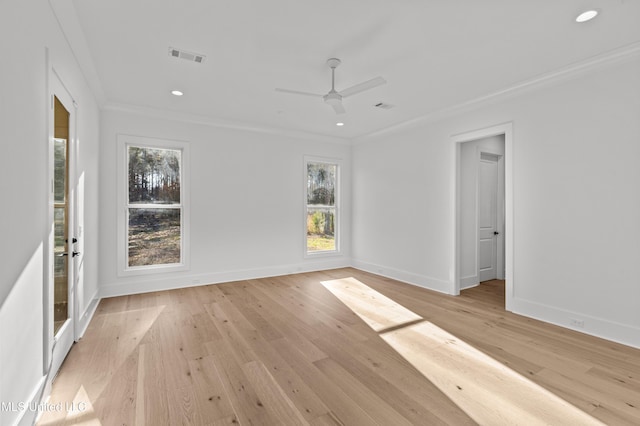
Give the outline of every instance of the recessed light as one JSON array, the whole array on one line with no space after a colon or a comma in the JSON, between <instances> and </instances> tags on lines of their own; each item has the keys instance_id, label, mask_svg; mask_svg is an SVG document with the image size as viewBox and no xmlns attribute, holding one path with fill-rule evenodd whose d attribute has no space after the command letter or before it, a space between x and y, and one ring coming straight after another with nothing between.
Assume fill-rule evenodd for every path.
<instances>
[{"instance_id":1,"label":"recessed light","mask_svg":"<svg viewBox=\"0 0 640 426\"><path fill-rule=\"evenodd\" d=\"M591 20L597 16L599 12L596 10L589 10L584 12L583 12L576 17L576 22L581 23Z\"/></svg>"},{"instance_id":2,"label":"recessed light","mask_svg":"<svg viewBox=\"0 0 640 426\"><path fill-rule=\"evenodd\" d=\"M339 122L335 124L337 125L336 126L340 127L345 125L344 124L343 122Z\"/></svg>"},{"instance_id":3,"label":"recessed light","mask_svg":"<svg viewBox=\"0 0 640 426\"><path fill-rule=\"evenodd\" d=\"M176 96L182 96L183 94L184 93L178 90L172 90L171 93L172 94Z\"/></svg>"}]
</instances>

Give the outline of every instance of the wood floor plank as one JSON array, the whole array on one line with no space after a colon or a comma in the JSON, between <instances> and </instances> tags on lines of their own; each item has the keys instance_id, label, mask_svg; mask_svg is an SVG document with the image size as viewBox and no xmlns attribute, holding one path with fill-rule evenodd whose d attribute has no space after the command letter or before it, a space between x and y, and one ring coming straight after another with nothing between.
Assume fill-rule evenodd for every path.
<instances>
[{"instance_id":1,"label":"wood floor plank","mask_svg":"<svg viewBox=\"0 0 640 426\"><path fill-rule=\"evenodd\" d=\"M198 410L203 418L209 421L235 418L235 414L232 404L223 384L215 358L211 354L189 361L189 365L197 397L196 402L198 406Z\"/></svg>"},{"instance_id":2,"label":"wood floor plank","mask_svg":"<svg viewBox=\"0 0 640 426\"><path fill-rule=\"evenodd\" d=\"M387 425L411 425L410 421L399 413L383 399L361 382L347 370L331 358L327 358L315 362L316 367L330 380L342 389L355 403L361 407L380 424Z\"/></svg>"},{"instance_id":3,"label":"wood floor plank","mask_svg":"<svg viewBox=\"0 0 640 426\"><path fill-rule=\"evenodd\" d=\"M286 360L302 379L311 385L324 403L331 408L331 416L338 424L351 425L384 425L378 422L362 407L355 402L348 393L319 370L315 364L309 362L302 357L296 356L296 350L286 339L282 339L276 348L282 357Z\"/></svg>"},{"instance_id":4,"label":"wood floor plank","mask_svg":"<svg viewBox=\"0 0 640 426\"><path fill-rule=\"evenodd\" d=\"M253 361L243 365L243 369L252 384L259 398L259 403L266 408L273 418L278 419L279 424L284 425L309 425L298 409L270 373L262 362Z\"/></svg>"},{"instance_id":5,"label":"wood floor plank","mask_svg":"<svg viewBox=\"0 0 640 426\"><path fill-rule=\"evenodd\" d=\"M85 412L47 412L38 420L40 425L88 424L127 425L266 425L299 424L323 425L470 424L480 420L471 418L461 407L468 403L459 400L460 389L444 394L421 369L439 365L446 381L447 374L461 379L479 391L498 393L516 386L515 382L528 381L593 418L610 425L640 425L640 350L505 312L504 307L504 282L495 280L464 291L456 298L350 268L337 269L102 299L82 340L74 345L53 384L50 403L84 402ZM496 381L491 372L470 362L455 366L454 341L476 360L486 360L499 370L510 370L510 375ZM320 283L335 280L363 284L342 289L343 300ZM501 409L537 411L531 407L509 407L496 396L488 406L501 419ZM421 333L409 333L423 324L431 324L432 343ZM408 311L423 319L415 323ZM373 298L378 307L366 303ZM364 317L353 312L364 309Z\"/></svg>"},{"instance_id":6,"label":"wood floor plank","mask_svg":"<svg viewBox=\"0 0 640 426\"><path fill-rule=\"evenodd\" d=\"M219 373L222 384L233 408L235 416L240 424L259 425L264 425L275 424L276 419L274 419L269 415L242 368L227 341L223 339L220 341L207 343L206 345L210 354L216 361L216 363L219 367Z\"/></svg>"},{"instance_id":7,"label":"wood floor plank","mask_svg":"<svg viewBox=\"0 0 640 426\"><path fill-rule=\"evenodd\" d=\"M389 347L385 348L380 346L377 342L360 342L350 343L341 341L334 336L331 342L323 338L315 339L316 343L325 350L330 358L338 363L355 377L362 381L372 391L389 403L405 417L415 424L422 422L431 425L445 424L470 425L475 423L410 364Z\"/></svg>"},{"instance_id":8,"label":"wood floor plank","mask_svg":"<svg viewBox=\"0 0 640 426\"><path fill-rule=\"evenodd\" d=\"M169 417L169 410L168 406L167 393L161 390L167 389L165 376L162 374L158 374L158 371L164 371L165 367L159 345L148 345L143 354L144 360L142 364L144 369L142 374L144 378L142 396L144 399L143 403L144 407L143 412L138 412L135 414L144 417L144 424L149 425L163 424ZM113 405L112 410L118 406Z\"/></svg>"}]
</instances>

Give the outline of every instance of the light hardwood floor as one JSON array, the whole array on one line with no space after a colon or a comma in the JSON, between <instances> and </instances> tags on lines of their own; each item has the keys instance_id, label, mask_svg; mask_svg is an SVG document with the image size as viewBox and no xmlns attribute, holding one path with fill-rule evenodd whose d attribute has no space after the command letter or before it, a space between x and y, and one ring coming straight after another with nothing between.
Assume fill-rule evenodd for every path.
<instances>
[{"instance_id":1,"label":"light hardwood floor","mask_svg":"<svg viewBox=\"0 0 640 426\"><path fill-rule=\"evenodd\" d=\"M411 327L418 322L433 324L449 336L448 341L459 340L495 361L589 415L609 425L640 424L640 350L635 349L509 313L504 311L504 283L495 280L463 292L459 297L448 296L352 269L343 269L252 280L106 299L102 300L84 338L73 347L54 383L48 411L40 418L39 425L67 424L138 425L276 425L301 424L324 425L398 425L477 424L478 418L463 412L464 403L439 388L423 374L426 362L411 364L384 334ZM355 313L321 282L353 277L376 293L383 295L404 310L400 316L381 308L365 315ZM362 319L368 315L394 317L384 330L374 330ZM483 389L482 374L469 365L461 373ZM500 411L502 401L499 397L487 410ZM524 416L522 424L533 424ZM63 410L53 409L61 402Z\"/></svg>"}]
</instances>

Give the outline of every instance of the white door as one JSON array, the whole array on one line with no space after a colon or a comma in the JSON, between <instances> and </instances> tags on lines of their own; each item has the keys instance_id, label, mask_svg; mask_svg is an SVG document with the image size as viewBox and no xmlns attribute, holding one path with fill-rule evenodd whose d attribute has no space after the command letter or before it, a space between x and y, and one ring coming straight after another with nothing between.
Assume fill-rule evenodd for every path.
<instances>
[{"instance_id":1,"label":"white door","mask_svg":"<svg viewBox=\"0 0 640 426\"><path fill-rule=\"evenodd\" d=\"M75 108L72 98L53 69L51 73L49 146L50 210L49 219L51 230L49 241L49 251L50 255L47 306L47 321L45 321L45 333L50 364L49 375L50 379L54 377L73 344L75 337L75 284L77 255L77 235L74 224L76 213L76 182L74 175Z\"/></svg>"},{"instance_id":2,"label":"white door","mask_svg":"<svg viewBox=\"0 0 640 426\"><path fill-rule=\"evenodd\" d=\"M499 169L498 164L499 156L486 153L481 153L479 164L478 191L478 253L479 281L481 282L498 278L498 238L499 234L498 223L498 176Z\"/></svg>"}]
</instances>

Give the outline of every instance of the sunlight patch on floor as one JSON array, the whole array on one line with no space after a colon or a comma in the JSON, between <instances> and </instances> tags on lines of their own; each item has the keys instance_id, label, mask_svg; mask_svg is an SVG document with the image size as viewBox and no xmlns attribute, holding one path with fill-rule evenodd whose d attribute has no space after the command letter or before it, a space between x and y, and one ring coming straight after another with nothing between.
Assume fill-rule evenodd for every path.
<instances>
[{"instance_id":1,"label":"sunlight patch on floor","mask_svg":"<svg viewBox=\"0 0 640 426\"><path fill-rule=\"evenodd\" d=\"M120 371L131 356L139 357L135 350L143 347L144 338L154 339L154 336L146 337L165 308L165 305L152 307L122 311L103 316L102 321L97 327L102 328L103 338L94 341L92 328L88 329L81 343L82 347L74 347L62 367L60 373L53 383L50 402L56 409L49 412L45 412L37 422L39 426L51 426L60 424L95 425L101 424L94 413L92 402L96 401L106 392L121 392L122 381L127 379L121 376L127 372ZM91 371L78 370L77 364L85 365L88 358L92 367ZM125 333L120 333L123 324L127 325ZM81 357L85 362L79 362Z\"/></svg>"},{"instance_id":2,"label":"sunlight patch on floor","mask_svg":"<svg viewBox=\"0 0 640 426\"><path fill-rule=\"evenodd\" d=\"M483 425L562 425L566 424L597 425L603 424L551 392L536 384L432 323L425 320L417 322L421 317L354 278L346 278L321 282L324 286L376 331L392 347L473 419Z\"/></svg>"},{"instance_id":3,"label":"sunlight patch on floor","mask_svg":"<svg viewBox=\"0 0 640 426\"><path fill-rule=\"evenodd\" d=\"M68 401L62 404L57 405L51 404L52 410L66 410L66 417L50 420L42 420L38 422L39 425L44 426L49 426L65 424L72 425L101 426L101 422L97 418L91 401L84 387L81 385L78 391L72 401Z\"/></svg>"},{"instance_id":4,"label":"sunlight patch on floor","mask_svg":"<svg viewBox=\"0 0 640 426\"><path fill-rule=\"evenodd\" d=\"M375 331L380 332L389 329L395 328L404 324L412 323L423 318L392 300L376 291L354 278L346 278L335 280L322 282L323 285L336 296Z\"/></svg>"},{"instance_id":5,"label":"sunlight patch on floor","mask_svg":"<svg viewBox=\"0 0 640 426\"><path fill-rule=\"evenodd\" d=\"M96 417L93 406L85 390L84 386L81 386L73 401L73 404L67 415L67 422L71 422L72 424L92 426L97 426L102 424Z\"/></svg>"}]
</instances>

